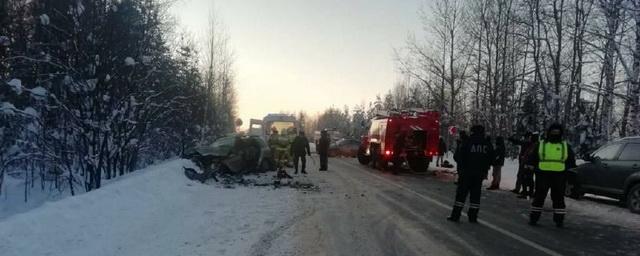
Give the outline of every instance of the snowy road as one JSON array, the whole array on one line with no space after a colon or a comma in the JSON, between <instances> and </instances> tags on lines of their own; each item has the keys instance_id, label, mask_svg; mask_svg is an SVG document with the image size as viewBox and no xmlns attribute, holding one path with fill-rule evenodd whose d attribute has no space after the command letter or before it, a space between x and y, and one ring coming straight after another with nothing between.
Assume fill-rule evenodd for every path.
<instances>
[{"instance_id":1,"label":"snowy road","mask_svg":"<svg viewBox=\"0 0 640 256\"><path fill-rule=\"evenodd\" d=\"M640 230L638 225L640 216L628 213L616 206L606 205L591 201L569 201L569 214L565 229L557 229L553 224L550 213L543 215L540 228L527 226L528 201L517 199L508 191L489 192L483 191L480 225L469 224L464 217L460 224L447 222L445 218L449 212L455 187L452 183L452 176L441 173L435 176L407 173L397 177L361 166L354 159L331 159L330 164L331 171L327 173L312 172L307 178L320 186L322 192L299 195L297 210L302 216L273 243L277 249L289 245L290 250L278 250L277 255L638 255L640 251ZM593 209L610 208L611 214L602 216L602 212Z\"/></svg>"},{"instance_id":2,"label":"snowy road","mask_svg":"<svg viewBox=\"0 0 640 256\"><path fill-rule=\"evenodd\" d=\"M527 226L528 201L518 199L508 191L483 192L480 224L469 224L464 217L461 223L446 222L454 192L453 175L438 171L435 175L406 173L397 176L360 166L355 159L330 159L329 172L318 172L315 166L310 166L310 174L296 176L297 181L316 183L320 190L299 190L284 188L235 186L232 190L216 183L204 184L187 180L182 174L182 166L194 166L190 161L174 160L141 170L89 193L48 203L38 208L0 220L0 255L106 255L159 255L163 256L192 255L350 255L608 255L640 255L640 215L635 215L618 206L589 200L580 201L568 200L569 215L564 230L553 227L549 212L544 215L539 228Z\"/></svg>"}]
</instances>

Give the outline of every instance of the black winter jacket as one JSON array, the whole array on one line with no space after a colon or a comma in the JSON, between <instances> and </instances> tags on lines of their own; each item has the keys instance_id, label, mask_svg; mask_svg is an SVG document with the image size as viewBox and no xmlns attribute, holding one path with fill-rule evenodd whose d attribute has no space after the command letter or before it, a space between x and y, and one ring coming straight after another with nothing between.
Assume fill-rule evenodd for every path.
<instances>
[{"instance_id":1,"label":"black winter jacket","mask_svg":"<svg viewBox=\"0 0 640 256\"><path fill-rule=\"evenodd\" d=\"M461 147L455 152L454 159L459 166L463 166L463 168L459 168L460 175L466 175L472 177L482 178L486 176L495 159L493 145L482 135L472 135L468 140L463 141Z\"/></svg>"},{"instance_id":2,"label":"black winter jacket","mask_svg":"<svg viewBox=\"0 0 640 256\"><path fill-rule=\"evenodd\" d=\"M291 151L290 153L295 156L299 156L310 155L310 147L309 142L307 138L303 136L296 136L291 146Z\"/></svg>"},{"instance_id":3,"label":"black winter jacket","mask_svg":"<svg viewBox=\"0 0 640 256\"><path fill-rule=\"evenodd\" d=\"M330 144L330 139L328 136L324 136L319 139L319 140L316 151L319 153L317 154L328 154L328 152Z\"/></svg>"}]
</instances>

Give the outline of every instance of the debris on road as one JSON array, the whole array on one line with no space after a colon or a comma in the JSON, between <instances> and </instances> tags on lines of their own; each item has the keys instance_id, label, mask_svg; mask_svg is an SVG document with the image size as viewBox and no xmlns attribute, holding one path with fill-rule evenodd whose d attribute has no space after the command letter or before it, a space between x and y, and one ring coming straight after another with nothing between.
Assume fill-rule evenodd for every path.
<instances>
[{"instance_id":1,"label":"debris on road","mask_svg":"<svg viewBox=\"0 0 640 256\"><path fill-rule=\"evenodd\" d=\"M308 191L320 191L319 187L310 182L298 181L294 181L294 177L287 174L283 176L280 171L276 175L272 175L264 173L249 173L245 174L233 173L220 173L217 178L210 172L199 172L193 168L182 167L184 168L185 176L190 179L199 181L205 185L210 178L214 180L225 188L233 189L237 186L271 187L276 188L288 187L299 190Z\"/></svg>"}]
</instances>

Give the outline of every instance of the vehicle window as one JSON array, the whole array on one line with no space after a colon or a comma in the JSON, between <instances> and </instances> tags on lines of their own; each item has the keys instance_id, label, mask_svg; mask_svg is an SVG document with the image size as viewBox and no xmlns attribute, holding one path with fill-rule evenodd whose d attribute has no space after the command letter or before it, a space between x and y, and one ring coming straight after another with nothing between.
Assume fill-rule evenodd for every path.
<instances>
[{"instance_id":1,"label":"vehicle window","mask_svg":"<svg viewBox=\"0 0 640 256\"><path fill-rule=\"evenodd\" d=\"M620 161L640 161L640 144L635 143L631 143L626 145L624 149L620 155L619 158Z\"/></svg>"},{"instance_id":2,"label":"vehicle window","mask_svg":"<svg viewBox=\"0 0 640 256\"><path fill-rule=\"evenodd\" d=\"M275 121L277 122L273 122L271 126L271 129L275 129L274 128L278 130L279 134L284 135L288 135L292 133L292 129L296 128L295 127L295 123L294 122L282 121Z\"/></svg>"},{"instance_id":3,"label":"vehicle window","mask_svg":"<svg viewBox=\"0 0 640 256\"><path fill-rule=\"evenodd\" d=\"M602 160L614 160L621 147L621 144L613 144L611 145L605 146L605 147L595 152L593 156Z\"/></svg>"}]
</instances>

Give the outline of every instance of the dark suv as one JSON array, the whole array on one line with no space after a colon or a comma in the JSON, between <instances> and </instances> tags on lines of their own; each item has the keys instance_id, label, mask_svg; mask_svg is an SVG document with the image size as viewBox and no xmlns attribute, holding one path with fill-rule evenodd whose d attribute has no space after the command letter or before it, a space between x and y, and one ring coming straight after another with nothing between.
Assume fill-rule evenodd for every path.
<instances>
[{"instance_id":1,"label":"dark suv","mask_svg":"<svg viewBox=\"0 0 640 256\"><path fill-rule=\"evenodd\" d=\"M584 160L587 162L571 170L574 175L570 175L567 196L574 198L579 198L585 193L589 193L616 198L624 202L631 211L635 213L640 213L640 137L628 137L612 142L601 147L590 155L586 156Z\"/></svg>"}]
</instances>

